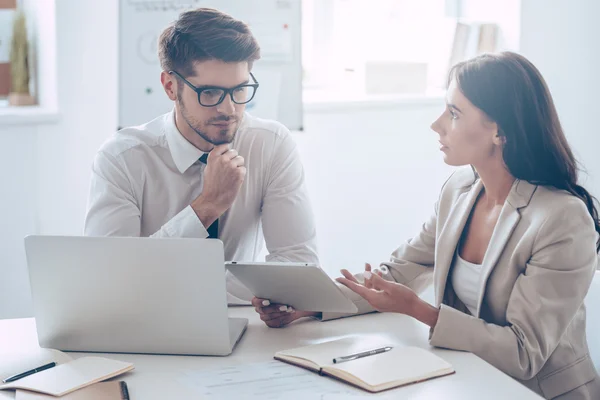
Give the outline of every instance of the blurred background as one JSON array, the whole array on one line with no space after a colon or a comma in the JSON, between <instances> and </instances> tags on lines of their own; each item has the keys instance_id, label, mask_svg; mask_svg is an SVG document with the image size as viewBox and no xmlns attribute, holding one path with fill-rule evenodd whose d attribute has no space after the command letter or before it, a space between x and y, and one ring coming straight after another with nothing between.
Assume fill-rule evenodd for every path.
<instances>
[{"instance_id":1,"label":"blurred background","mask_svg":"<svg viewBox=\"0 0 600 400\"><path fill-rule=\"evenodd\" d=\"M443 164L436 136L428 127L443 110L445 77L451 64L486 51L513 50L525 55L541 70L551 90L566 134L585 170L580 180L596 196L600 195L600 158L595 154L600 144L596 114L600 92L599 1L593 0L180 0L162 1L126 0L0 0L0 207L2 218L0 234L0 319L33 315L22 239L29 234L81 235L93 158L100 145L120 127L142 123L172 108L160 87L155 37L185 8L207 6L219 8L249 23L263 49L263 59L257 64L255 74L261 85L255 101L249 105L249 112L279 120L289 127L299 145L316 218L322 267L334 277L342 267L358 272L366 261L376 264L386 259L400 243L415 234L432 211L441 185L453 169Z\"/></svg>"}]
</instances>

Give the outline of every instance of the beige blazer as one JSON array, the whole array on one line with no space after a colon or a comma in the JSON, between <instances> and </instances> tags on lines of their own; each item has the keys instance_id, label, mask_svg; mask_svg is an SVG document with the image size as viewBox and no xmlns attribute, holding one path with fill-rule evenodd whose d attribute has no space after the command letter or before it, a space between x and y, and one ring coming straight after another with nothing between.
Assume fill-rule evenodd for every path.
<instances>
[{"instance_id":1,"label":"beige blazer","mask_svg":"<svg viewBox=\"0 0 600 400\"><path fill-rule=\"evenodd\" d=\"M586 312L583 303L598 264L596 245L597 235L591 218L583 202L568 193L518 180L514 183L500 215L482 264L483 271L476 315L472 315L455 294L449 278L454 255L464 227L483 185L470 168L466 167L455 172L443 187L433 215L424 225L417 236L402 245L392 254L391 261L383 264L388 270L384 278L404 284L419 292L426 288L433 278L436 305L440 310L437 324L430 334L430 343L434 346L472 352L546 398L575 399L600 399L600 380L590 358L585 335ZM372 311L368 303L344 287L345 291L356 303L361 313ZM324 320L340 315L324 314Z\"/></svg>"}]
</instances>

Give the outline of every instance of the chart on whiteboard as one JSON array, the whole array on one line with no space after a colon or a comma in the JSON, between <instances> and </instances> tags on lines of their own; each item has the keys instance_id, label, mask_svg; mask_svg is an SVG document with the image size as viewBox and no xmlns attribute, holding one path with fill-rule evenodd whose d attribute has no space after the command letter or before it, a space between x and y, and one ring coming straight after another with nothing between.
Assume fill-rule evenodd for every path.
<instances>
[{"instance_id":1,"label":"chart on whiteboard","mask_svg":"<svg viewBox=\"0 0 600 400\"><path fill-rule=\"evenodd\" d=\"M173 105L164 92L160 80L161 67L158 58L158 39L162 30L178 17L180 13L193 8L204 7L216 8L246 22L261 47L261 59L254 65L253 72L260 85L255 99L247 105L247 110L258 117L278 120L294 131L302 128L302 81L300 31L301 14L300 0L170 0L166 1L148 0L121 0L120 6L119 65L119 126L123 127L144 123L172 109Z\"/></svg>"}]
</instances>

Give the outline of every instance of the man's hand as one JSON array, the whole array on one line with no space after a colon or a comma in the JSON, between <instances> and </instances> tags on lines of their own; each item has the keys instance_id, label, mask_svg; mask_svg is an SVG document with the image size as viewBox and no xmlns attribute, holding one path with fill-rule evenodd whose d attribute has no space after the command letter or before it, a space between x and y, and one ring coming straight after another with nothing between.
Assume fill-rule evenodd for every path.
<instances>
[{"instance_id":1,"label":"man's hand","mask_svg":"<svg viewBox=\"0 0 600 400\"><path fill-rule=\"evenodd\" d=\"M214 147L209 154L207 160L207 165L204 174L204 181L203 190L199 197L194 200L191 205L205 227L209 226L226 211L228 210L235 199L246 176L245 160L236 150L230 149L228 143Z\"/></svg>"},{"instance_id":2,"label":"man's hand","mask_svg":"<svg viewBox=\"0 0 600 400\"><path fill-rule=\"evenodd\" d=\"M271 304L269 300L261 299L254 297L252 300L252 304L255 308L256 312L259 313L261 320L265 322L268 327L275 328L280 328L302 317L317 316L320 314L315 312L296 311L292 307L280 304Z\"/></svg>"}]
</instances>

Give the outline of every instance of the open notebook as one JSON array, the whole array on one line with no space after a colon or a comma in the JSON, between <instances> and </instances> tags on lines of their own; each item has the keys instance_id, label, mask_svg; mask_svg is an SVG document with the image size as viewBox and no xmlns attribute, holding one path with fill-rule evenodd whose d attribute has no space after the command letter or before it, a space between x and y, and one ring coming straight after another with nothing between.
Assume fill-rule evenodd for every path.
<instances>
[{"instance_id":1,"label":"open notebook","mask_svg":"<svg viewBox=\"0 0 600 400\"><path fill-rule=\"evenodd\" d=\"M421 348L396 346L376 338L354 337L349 337L341 339L289 350L281 351L275 354L275 359L306 368L324 375L328 375L368 391L377 392L434 378L451 374L455 372L452 366L444 360L430 352ZM353 360L334 364L332 359L374 349L384 346L393 347L390 351Z\"/></svg>"},{"instance_id":2,"label":"open notebook","mask_svg":"<svg viewBox=\"0 0 600 400\"><path fill-rule=\"evenodd\" d=\"M18 380L0 386L0 390L13 389L23 389L53 396L62 396L93 384L99 382L106 380L130 371L134 368L133 364L99 357L83 357L28 376Z\"/></svg>"},{"instance_id":3,"label":"open notebook","mask_svg":"<svg viewBox=\"0 0 600 400\"><path fill-rule=\"evenodd\" d=\"M10 376L18 374L55 361L59 365L73 360L71 357L65 353L61 352L57 350L41 348L37 347L20 350L8 351L0 351L0 385L2 384L2 380Z\"/></svg>"}]
</instances>

